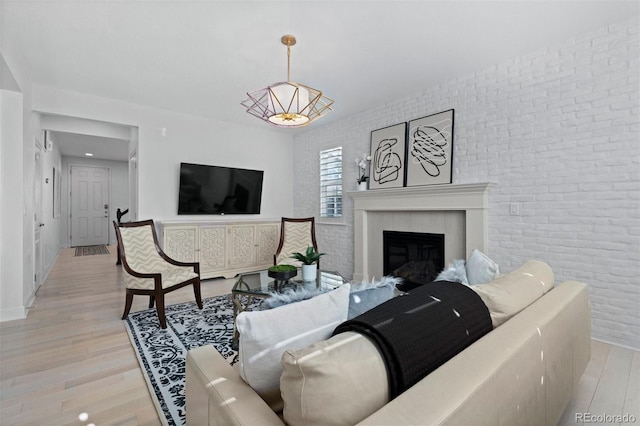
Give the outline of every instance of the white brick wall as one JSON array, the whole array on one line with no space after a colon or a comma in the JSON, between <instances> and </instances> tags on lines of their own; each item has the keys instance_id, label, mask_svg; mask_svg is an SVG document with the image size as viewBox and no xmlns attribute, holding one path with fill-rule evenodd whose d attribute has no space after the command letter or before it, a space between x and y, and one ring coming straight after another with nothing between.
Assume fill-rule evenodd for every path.
<instances>
[{"instance_id":1,"label":"white brick wall","mask_svg":"<svg viewBox=\"0 0 640 426\"><path fill-rule=\"evenodd\" d=\"M540 259L552 265L557 283L574 278L589 284L593 311L593 338L639 349L640 345L640 174L639 21L635 18L497 65L371 109L338 122L322 126L321 122L295 138L295 214L301 216L318 214L318 151L342 144L344 160L344 191L354 190L357 171L353 158L369 150L370 131L451 108L455 110L453 183L496 182L490 194L489 236L489 255L499 263L503 272L508 272L529 259ZM346 195L344 202L344 226L317 224L317 235L321 249L328 252L322 267L335 269L350 277L353 271L353 219L351 199ZM518 203L520 215L510 215L510 203ZM336 93L336 109L340 98Z\"/></svg>"}]
</instances>

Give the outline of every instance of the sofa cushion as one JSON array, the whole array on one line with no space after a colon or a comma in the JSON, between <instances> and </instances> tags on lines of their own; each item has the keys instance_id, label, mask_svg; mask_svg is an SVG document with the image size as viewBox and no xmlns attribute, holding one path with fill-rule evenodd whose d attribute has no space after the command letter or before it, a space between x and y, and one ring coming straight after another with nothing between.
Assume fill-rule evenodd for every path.
<instances>
[{"instance_id":1,"label":"sofa cushion","mask_svg":"<svg viewBox=\"0 0 640 426\"><path fill-rule=\"evenodd\" d=\"M351 319L394 297L396 293L396 285L402 283L402 278L389 276L385 276L379 281L374 281L370 282L364 281L360 283L351 285L351 290L349 306L348 319Z\"/></svg>"},{"instance_id":2,"label":"sofa cushion","mask_svg":"<svg viewBox=\"0 0 640 426\"><path fill-rule=\"evenodd\" d=\"M241 377L271 405L279 396L279 382L282 369L280 362L283 352L289 349L299 349L311 344L330 337L336 326L347 319L350 285L346 284L334 290L310 299L268 310L243 312L238 315L236 323L240 335L239 344L239 368Z\"/></svg>"},{"instance_id":3,"label":"sofa cushion","mask_svg":"<svg viewBox=\"0 0 640 426\"><path fill-rule=\"evenodd\" d=\"M554 278L552 270L546 263L538 261L529 261L519 268L488 283L470 287L477 292L487 306L490 312L494 328L500 325L535 301L554 287Z\"/></svg>"},{"instance_id":4,"label":"sofa cushion","mask_svg":"<svg viewBox=\"0 0 640 426\"><path fill-rule=\"evenodd\" d=\"M469 256L465 265L468 282L469 285L474 285L487 283L499 277L499 265L492 260L482 252L480 250L474 249Z\"/></svg>"},{"instance_id":5,"label":"sofa cushion","mask_svg":"<svg viewBox=\"0 0 640 426\"><path fill-rule=\"evenodd\" d=\"M384 406L389 401L389 390L385 365L374 343L359 333L345 332L300 350L289 350L284 353L282 359L283 371L280 382L281 393L284 403L284 419L288 425L339 425L356 424Z\"/></svg>"}]
</instances>

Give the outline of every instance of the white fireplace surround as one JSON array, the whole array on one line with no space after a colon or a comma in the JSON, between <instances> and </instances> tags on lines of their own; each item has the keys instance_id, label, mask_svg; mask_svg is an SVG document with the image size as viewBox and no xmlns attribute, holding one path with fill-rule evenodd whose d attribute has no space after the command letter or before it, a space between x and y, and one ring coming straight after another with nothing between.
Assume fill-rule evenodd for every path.
<instances>
[{"instance_id":1,"label":"white fireplace surround","mask_svg":"<svg viewBox=\"0 0 640 426\"><path fill-rule=\"evenodd\" d=\"M354 280L367 280L375 276L380 276L380 264L383 260L370 255L379 243L372 238L373 224L372 218L379 213L410 212L414 214L422 212L440 212L446 217L450 211L453 223L459 220L460 228L464 226L464 230L459 229L460 251L467 257L475 247L487 253L488 227L488 193L491 183L476 183L472 184L448 184L428 186L349 192L354 201ZM401 229L403 224L396 225Z\"/></svg>"}]
</instances>

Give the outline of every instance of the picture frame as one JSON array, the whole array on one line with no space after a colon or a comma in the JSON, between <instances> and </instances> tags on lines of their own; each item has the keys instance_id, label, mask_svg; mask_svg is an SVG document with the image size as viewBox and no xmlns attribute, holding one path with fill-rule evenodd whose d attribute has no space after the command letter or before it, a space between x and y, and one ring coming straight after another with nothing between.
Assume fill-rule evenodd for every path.
<instances>
[{"instance_id":1,"label":"picture frame","mask_svg":"<svg viewBox=\"0 0 640 426\"><path fill-rule=\"evenodd\" d=\"M371 131L371 138L370 153L371 157L369 179L369 189L399 188L404 186L405 180L406 130L407 122L397 124L376 130Z\"/></svg>"},{"instance_id":2,"label":"picture frame","mask_svg":"<svg viewBox=\"0 0 640 426\"><path fill-rule=\"evenodd\" d=\"M408 127L406 165L406 186L416 186L452 183L452 175L454 123L454 108L410 121Z\"/></svg>"}]
</instances>

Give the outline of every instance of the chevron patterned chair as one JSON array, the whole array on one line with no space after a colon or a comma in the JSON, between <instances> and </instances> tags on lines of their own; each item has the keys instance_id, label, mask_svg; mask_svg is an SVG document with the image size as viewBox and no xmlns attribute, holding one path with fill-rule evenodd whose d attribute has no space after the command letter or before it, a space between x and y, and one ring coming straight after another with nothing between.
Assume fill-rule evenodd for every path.
<instances>
[{"instance_id":1,"label":"chevron patterned chair","mask_svg":"<svg viewBox=\"0 0 640 426\"><path fill-rule=\"evenodd\" d=\"M157 313L161 327L166 329L165 304L164 297L166 293L188 285L192 285L199 310L203 308L201 297L199 263L192 263L180 262L170 258L162 250L159 245L153 220L123 223L119 225L114 221L119 250L123 268L126 291L126 300L123 321L128 315L132 306L133 296L137 294L150 296L149 308L152 308L155 301Z\"/></svg>"},{"instance_id":2,"label":"chevron patterned chair","mask_svg":"<svg viewBox=\"0 0 640 426\"><path fill-rule=\"evenodd\" d=\"M298 252L304 253L309 246L313 246L317 252L318 248L315 233L315 217L303 218L288 218L282 217L281 222L281 228L280 241L274 259L274 265L283 263L297 266L301 266L301 262L291 258L291 253Z\"/></svg>"}]
</instances>

